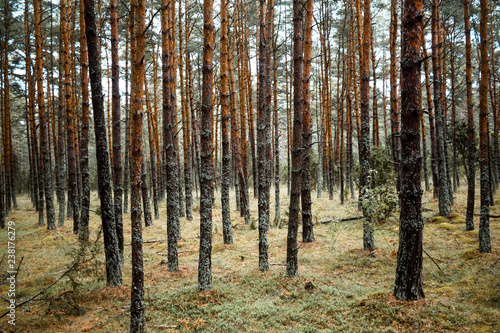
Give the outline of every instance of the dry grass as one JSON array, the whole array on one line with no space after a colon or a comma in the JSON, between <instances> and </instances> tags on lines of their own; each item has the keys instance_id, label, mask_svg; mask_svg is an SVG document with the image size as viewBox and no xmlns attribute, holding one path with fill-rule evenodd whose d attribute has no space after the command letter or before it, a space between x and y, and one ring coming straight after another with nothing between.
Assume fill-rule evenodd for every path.
<instances>
[{"instance_id":1,"label":"dry grass","mask_svg":"<svg viewBox=\"0 0 500 333\"><path fill-rule=\"evenodd\" d=\"M160 240L144 245L145 283L145 303L147 326L149 332L182 331L235 332L291 331L296 332L330 331L349 332L433 331L490 332L500 327L500 235L498 219L491 219L492 254L478 254L477 231L464 232L466 190L463 186L457 196L450 219L436 218L437 202L426 192L423 205L433 211L425 212L424 247L442 271L424 254L424 283L425 299L413 303L396 301L392 296L398 239L398 225L395 217L378 227L375 233L377 249L373 254L362 251L362 223L357 221L315 226L316 241L310 245L299 242L299 278L292 279L285 276L286 242L286 228L271 228L268 233L271 270L265 274L258 271L258 232L250 228L233 208L231 212L235 245L223 245L220 204L216 205L213 217L214 229L212 263L213 291L198 293L197 288L197 264L199 240L199 213L195 210L193 222L182 219L182 239L179 243L179 272L169 274L165 264L167 248L165 203L161 204L160 219L144 231L144 240ZM123 288L105 288L103 266L104 254L94 263L100 274L80 278L81 285L74 287L67 278L57 284L42 297L17 310L17 331L22 332L126 332L129 326L130 279L131 271L130 246L126 246ZM12 211L8 219L16 222L17 232L17 258L25 256L18 277L17 300L21 301L41 290L59 277L72 260L69 250L78 246L77 237L72 234L71 219L66 219L66 226L52 232L37 226L37 215L32 208L28 198L20 197L20 210ZM313 193L313 217L315 221L358 214L354 201L341 206L337 195L335 200L317 199ZM91 212L91 239L97 235L100 218ZM130 243L130 217L124 216L126 243ZM282 196L281 215L286 220L288 197ZM6 297L6 279L1 275L0 297ZM257 217L257 204L251 193L251 215ZM0 246L6 250L6 231L0 231ZM11 329L3 317L0 330ZM91 210L99 203L94 193ZM0 268L3 273L6 269L5 261Z\"/></svg>"}]
</instances>

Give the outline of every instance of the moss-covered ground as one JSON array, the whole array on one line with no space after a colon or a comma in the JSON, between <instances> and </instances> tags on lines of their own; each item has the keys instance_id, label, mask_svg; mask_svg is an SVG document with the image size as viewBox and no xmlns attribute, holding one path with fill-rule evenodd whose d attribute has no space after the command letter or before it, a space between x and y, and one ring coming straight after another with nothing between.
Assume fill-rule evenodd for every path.
<instances>
[{"instance_id":1,"label":"moss-covered ground","mask_svg":"<svg viewBox=\"0 0 500 333\"><path fill-rule=\"evenodd\" d=\"M220 203L220 192L216 192L216 203L213 216L214 226L212 261L213 289L209 292L197 292L197 266L199 239L199 204L195 197L193 222L181 218L182 238L179 244L179 272L167 273L166 213L165 202L161 202L161 218L144 230L145 304L147 331L152 332L317 332L491 332L500 330L500 218L491 218L492 254L479 254L477 231L479 216L475 217L476 231L465 232L466 187L462 186L456 196L451 218L437 217L437 202L429 192L424 194L424 283L425 299L414 302L399 302L392 296L398 244L398 217L394 216L376 227L375 235L377 250L371 253L362 250L362 220L315 225L316 242L305 244L299 241L299 278L287 278L285 272L288 199L284 186L281 202L282 227L272 226L268 232L269 244L270 271L262 274L258 269L258 232L245 223L235 210L234 193L231 198L234 245L223 245ZM86 262L77 273L66 276L35 300L17 309L15 330L7 322L7 317L0 319L0 331L35 332L128 332L130 319L129 313L131 275L130 216L125 214L125 262L123 267L124 285L119 288L106 287L102 245L97 259ZM66 219L66 225L54 231L38 226L38 217L28 197L20 196L18 209L11 212L7 220L16 222L16 260L23 258L17 278L16 296L18 303L44 289L60 277L77 256L78 240L72 233L71 219ZM351 201L342 206L337 193L333 201L328 200L326 192L319 200L313 192L313 221L358 215L356 202ZM3 258L0 267L0 316L8 309L7 258ZM95 214L99 202L94 192L91 201L91 239L96 240L101 218ZM0 230L0 257L7 252L7 230ZM257 202L251 193L251 217L257 218ZM500 206L493 206L490 214L500 215ZM271 202L271 218L274 218L274 202ZM101 235L97 244L103 244Z\"/></svg>"}]
</instances>

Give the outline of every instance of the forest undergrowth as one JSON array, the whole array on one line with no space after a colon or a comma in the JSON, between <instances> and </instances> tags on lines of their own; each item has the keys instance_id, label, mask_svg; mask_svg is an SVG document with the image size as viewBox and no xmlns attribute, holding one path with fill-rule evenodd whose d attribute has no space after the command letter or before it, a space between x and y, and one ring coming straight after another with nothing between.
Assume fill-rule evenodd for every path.
<instances>
[{"instance_id":1,"label":"forest undergrowth","mask_svg":"<svg viewBox=\"0 0 500 333\"><path fill-rule=\"evenodd\" d=\"M258 269L258 232L247 225L235 209L234 192L230 193L234 245L223 245L220 193L216 192L212 256L213 288L208 292L197 292L197 275L199 239L199 201L194 194L194 221L181 220L182 238L179 242L179 271L173 274L167 271L166 213L165 202L161 202L160 219L144 230L145 299L146 329L150 332L276 332L280 331L301 332L331 331L336 332L492 332L500 329L500 218L491 217L492 254L478 253L478 216L474 217L476 230L465 232L466 187L461 187L456 195L451 218L437 217L438 205L430 192L424 194L424 299L414 302L397 301L392 295L398 244L398 223L396 215L375 227L376 251L368 252L362 250L362 221L358 220L325 224L319 221L358 215L356 202L350 200L342 207L337 193L334 201L323 198L313 200L313 211L315 243L299 243L299 278L287 278L285 273L288 197L282 196L281 208L282 221L268 230L270 271L262 274ZM92 245L82 249L72 231L71 220L66 218L66 225L52 232L37 225L38 217L27 197L19 197L19 209L11 211L7 221L14 221L16 226L16 258L23 258L17 278L16 296L18 304L45 289L74 264L83 262L40 296L16 310L17 332L125 332L129 330L131 269L130 244L130 216L124 215L125 244L124 285L119 288L106 287L104 258L97 194L92 192L90 225ZM1 316L7 309L7 265L5 257L0 266ZM7 230L0 230L1 254L7 247ZM250 192L251 216L257 218L257 201ZM492 216L500 216L500 194L495 198L499 205L491 207ZM5 317L0 320L0 331L12 329Z\"/></svg>"}]
</instances>

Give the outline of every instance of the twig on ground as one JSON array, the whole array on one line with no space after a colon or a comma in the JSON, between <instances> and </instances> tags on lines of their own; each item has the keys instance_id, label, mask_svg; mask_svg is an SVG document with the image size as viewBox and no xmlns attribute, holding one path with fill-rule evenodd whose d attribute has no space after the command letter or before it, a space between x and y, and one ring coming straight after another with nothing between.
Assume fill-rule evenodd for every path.
<instances>
[{"instance_id":1,"label":"twig on ground","mask_svg":"<svg viewBox=\"0 0 500 333\"><path fill-rule=\"evenodd\" d=\"M336 219L324 220L317 222L320 224L327 224L333 222L343 222L357 220L361 219L364 217L361 215L356 215L358 216L354 216L345 218Z\"/></svg>"},{"instance_id":2,"label":"twig on ground","mask_svg":"<svg viewBox=\"0 0 500 333\"><path fill-rule=\"evenodd\" d=\"M442 273L444 275L445 273L444 272L434 259L423 249L422 249L423 251L432 261L439 269Z\"/></svg>"}]
</instances>

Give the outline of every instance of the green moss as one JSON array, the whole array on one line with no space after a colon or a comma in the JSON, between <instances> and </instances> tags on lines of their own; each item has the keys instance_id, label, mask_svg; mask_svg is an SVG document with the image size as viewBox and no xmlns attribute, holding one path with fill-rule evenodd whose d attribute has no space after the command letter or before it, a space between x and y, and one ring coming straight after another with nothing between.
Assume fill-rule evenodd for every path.
<instances>
[{"instance_id":1,"label":"green moss","mask_svg":"<svg viewBox=\"0 0 500 333\"><path fill-rule=\"evenodd\" d=\"M431 218L430 222L433 223L443 223L448 222L448 219L445 217L440 216L436 216L436 217Z\"/></svg>"},{"instance_id":2,"label":"green moss","mask_svg":"<svg viewBox=\"0 0 500 333\"><path fill-rule=\"evenodd\" d=\"M441 223L437 226L440 228L447 230L454 230L458 229L458 226L455 225L450 223Z\"/></svg>"}]
</instances>

